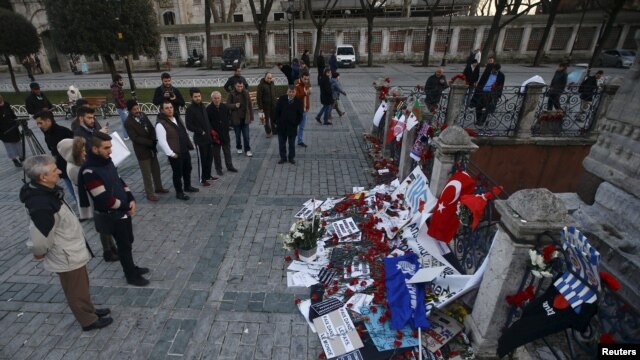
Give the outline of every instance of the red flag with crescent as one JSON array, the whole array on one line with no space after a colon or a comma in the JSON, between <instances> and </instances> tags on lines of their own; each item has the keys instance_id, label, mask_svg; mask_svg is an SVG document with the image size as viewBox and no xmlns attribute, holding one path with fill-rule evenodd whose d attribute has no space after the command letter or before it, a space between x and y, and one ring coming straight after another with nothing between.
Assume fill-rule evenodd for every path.
<instances>
[{"instance_id":1,"label":"red flag with crescent","mask_svg":"<svg viewBox=\"0 0 640 360\"><path fill-rule=\"evenodd\" d=\"M452 240L456 233L460 224L456 212L461 196L472 194L476 187L475 182L468 173L461 171L457 171L448 181L443 189L437 202L431 219L427 233L432 237L448 244Z\"/></svg>"}]
</instances>

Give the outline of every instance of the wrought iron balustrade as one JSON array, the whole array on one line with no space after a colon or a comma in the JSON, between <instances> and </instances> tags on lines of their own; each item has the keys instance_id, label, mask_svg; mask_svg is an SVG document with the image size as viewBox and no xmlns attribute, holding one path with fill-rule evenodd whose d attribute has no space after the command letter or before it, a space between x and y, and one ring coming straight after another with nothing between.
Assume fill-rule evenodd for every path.
<instances>
[{"instance_id":1,"label":"wrought iron balustrade","mask_svg":"<svg viewBox=\"0 0 640 360\"><path fill-rule=\"evenodd\" d=\"M476 88L468 101L468 105L452 105L463 107L456 120L456 124L464 128L472 129L477 132L479 136L515 136L517 131L520 119L522 115L521 110L524 100L525 94L521 92L519 86L504 86L501 91L495 91L485 92L480 88Z\"/></svg>"},{"instance_id":2,"label":"wrought iron balustrade","mask_svg":"<svg viewBox=\"0 0 640 360\"><path fill-rule=\"evenodd\" d=\"M596 116L602 99L602 91L597 91L591 94L579 94L578 87L572 86L559 95L558 101L561 109L555 109L552 105L554 95L549 93L548 88L541 97L535 116L536 121L534 123L531 130L534 136L552 136L575 137L588 135L592 127L596 120Z\"/></svg>"}]
</instances>

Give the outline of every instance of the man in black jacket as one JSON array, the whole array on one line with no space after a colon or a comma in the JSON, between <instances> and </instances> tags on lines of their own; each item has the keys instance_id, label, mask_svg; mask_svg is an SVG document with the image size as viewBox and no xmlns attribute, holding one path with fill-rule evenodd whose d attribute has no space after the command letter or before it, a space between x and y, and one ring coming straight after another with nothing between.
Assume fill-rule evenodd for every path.
<instances>
[{"instance_id":1,"label":"man in black jacket","mask_svg":"<svg viewBox=\"0 0 640 360\"><path fill-rule=\"evenodd\" d=\"M325 125L334 125L328 120L332 110L333 100L333 94L332 90L331 81L332 74L330 69L325 69L323 75L320 79L319 83L320 89L320 101L322 105L321 109L314 119L319 123ZM322 115L324 120L319 119Z\"/></svg>"},{"instance_id":2,"label":"man in black jacket","mask_svg":"<svg viewBox=\"0 0 640 360\"><path fill-rule=\"evenodd\" d=\"M295 142L297 134L297 128L302 120L303 112L302 102L296 96L296 90L294 85L289 85L286 95L281 96L278 100L276 106L276 118L278 129L279 154L280 158L277 164L282 164L288 160L291 164L295 164ZM288 140L289 154L287 158L286 145Z\"/></svg>"},{"instance_id":3,"label":"man in black jacket","mask_svg":"<svg viewBox=\"0 0 640 360\"><path fill-rule=\"evenodd\" d=\"M436 69L435 73L428 78L425 84L425 102L429 108L430 112L434 113L438 108L442 93L445 89L449 87L444 74L444 68L440 67Z\"/></svg>"},{"instance_id":4,"label":"man in black jacket","mask_svg":"<svg viewBox=\"0 0 640 360\"><path fill-rule=\"evenodd\" d=\"M588 76L580 85L578 89L580 96L581 101L580 114L581 115L588 110L593 100L594 94L598 91L599 87L599 80L603 77L604 73L601 69L596 74L592 76Z\"/></svg>"},{"instance_id":5,"label":"man in black jacket","mask_svg":"<svg viewBox=\"0 0 640 360\"><path fill-rule=\"evenodd\" d=\"M212 137L213 143L213 157L217 175L223 175L222 164L220 152L222 150L224 157L227 170L231 172L239 172L233 165L230 149L230 143L229 128L231 124L229 108L222 102L222 96L220 92L214 91L211 95L211 102L206 109L212 130L215 132Z\"/></svg>"},{"instance_id":6,"label":"man in black jacket","mask_svg":"<svg viewBox=\"0 0 640 360\"><path fill-rule=\"evenodd\" d=\"M39 84L33 81L30 85L31 92L29 96L25 99L25 106L27 111L30 115L34 115L39 112L44 111L50 111L53 109L53 105L49 100L44 93L41 92Z\"/></svg>"},{"instance_id":7,"label":"man in black jacket","mask_svg":"<svg viewBox=\"0 0 640 360\"><path fill-rule=\"evenodd\" d=\"M186 109L186 126L188 130L194 133L193 138L199 152L202 165L202 170L200 182L202 186L207 187L211 185L207 180L218 180L218 177L211 176L211 170L213 158L213 140L211 132L211 127L205 107L202 101L202 96L199 88L190 88L191 103Z\"/></svg>"},{"instance_id":8,"label":"man in black jacket","mask_svg":"<svg viewBox=\"0 0 640 360\"><path fill-rule=\"evenodd\" d=\"M237 66L234 70L234 75L228 78L227 82L225 83L223 87L227 93L231 93L234 89L235 85L236 84L238 80L242 81L244 87L248 92L249 90L249 86L246 80L241 74L241 68Z\"/></svg>"},{"instance_id":9,"label":"man in black jacket","mask_svg":"<svg viewBox=\"0 0 640 360\"><path fill-rule=\"evenodd\" d=\"M548 94L547 110L552 110L552 108L558 110L562 110L560 103L560 97L562 93L563 93L567 83L568 75L566 71L567 69L567 65L563 63L560 63L552 79L549 87Z\"/></svg>"},{"instance_id":10,"label":"man in black jacket","mask_svg":"<svg viewBox=\"0 0 640 360\"><path fill-rule=\"evenodd\" d=\"M61 170L60 178L63 180L70 194L72 194L75 198L73 185L66 172L67 163L57 150L57 146L60 141L64 139L73 139L73 132L67 128L59 125L55 122L53 114L49 111L40 111L34 115L37 126L43 133L47 147L56 160L56 167Z\"/></svg>"},{"instance_id":11,"label":"man in black jacket","mask_svg":"<svg viewBox=\"0 0 640 360\"><path fill-rule=\"evenodd\" d=\"M318 82L324 75L324 73L326 65L325 56L324 58L323 53L321 49L316 59L316 66L318 70Z\"/></svg>"},{"instance_id":12,"label":"man in black jacket","mask_svg":"<svg viewBox=\"0 0 640 360\"><path fill-rule=\"evenodd\" d=\"M501 96L505 81L505 75L500 71L501 65L499 64L491 63L490 72L485 72L480 79L476 88L476 91L471 102L471 106L476 108L476 118L475 123L477 126L481 126L485 123L487 116L495 111L495 108Z\"/></svg>"},{"instance_id":13,"label":"man in black jacket","mask_svg":"<svg viewBox=\"0 0 640 360\"><path fill-rule=\"evenodd\" d=\"M171 82L172 80L170 74L165 72L161 74L162 85L156 88L153 99L153 104L161 107L165 101L169 101L173 105L174 111L174 115L179 118L180 108L185 106L185 102L183 97L178 89L172 86Z\"/></svg>"}]
</instances>

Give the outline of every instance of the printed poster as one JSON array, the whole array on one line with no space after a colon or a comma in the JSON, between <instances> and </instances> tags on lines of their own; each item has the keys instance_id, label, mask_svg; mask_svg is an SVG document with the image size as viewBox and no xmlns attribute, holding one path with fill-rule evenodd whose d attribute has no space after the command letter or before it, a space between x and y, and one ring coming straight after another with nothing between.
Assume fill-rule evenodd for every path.
<instances>
[{"instance_id":1,"label":"printed poster","mask_svg":"<svg viewBox=\"0 0 640 360\"><path fill-rule=\"evenodd\" d=\"M333 358L350 352L364 346L352 321L345 307L343 307L315 319L314 318L313 322L318 334L322 346L327 358Z\"/></svg>"}]
</instances>

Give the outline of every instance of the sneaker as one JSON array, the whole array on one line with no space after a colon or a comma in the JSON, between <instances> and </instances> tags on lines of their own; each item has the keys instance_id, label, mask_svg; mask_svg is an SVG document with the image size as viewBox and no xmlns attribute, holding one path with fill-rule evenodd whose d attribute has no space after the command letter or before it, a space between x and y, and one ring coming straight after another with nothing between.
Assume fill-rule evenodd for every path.
<instances>
[{"instance_id":1,"label":"sneaker","mask_svg":"<svg viewBox=\"0 0 640 360\"><path fill-rule=\"evenodd\" d=\"M95 322L87 326L83 326L82 329L84 331L90 331L96 329L100 329L105 327L109 325L114 321L111 317L99 317Z\"/></svg>"},{"instance_id":2,"label":"sneaker","mask_svg":"<svg viewBox=\"0 0 640 360\"><path fill-rule=\"evenodd\" d=\"M248 157L252 157L253 155L251 151L247 151L246 156Z\"/></svg>"},{"instance_id":3,"label":"sneaker","mask_svg":"<svg viewBox=\"0 0 640 360\"><path fill-rule=\"evenodd\" d=\"M212 186L211 185L208 181L204 180L206 181L202 181L200 182L201 186L206 187ZM184 189L186 190L184 191L190 191L188 190Z\"/></svg>"},{"instance_id":4,"label":"sneaker","mask_svg":"<svg viewBox=\"0 0 640 360\"><path fill-rule=\"evenodd\" d=\"M135 270L136 271L138 275L143 275L149 273L149 268L142 267L136 266L134 266Z\"/></svg>"},{"instance_id":5,"label":"sneaker","mask_svg":"<svg viewBox=\"0 0 640 360\"><path fill-rule=\"evenodd\" d=\"M219 180L219 177L217 176L212 176L207 180L215 181ZM221 174L222 172L222 170L218 170L220 171Z\"/></svg>"},{"instance_id":6,"label":"sneaker","mask_svg":"<svg viewBox=\"0 0 640 360\"><path fill-rule=\"evenodd\" d=\"M320 124L322 124L322 122L319 117L316 117L315 120Z\"/></svg>"},{"instance_id":7,"label":"sneaker","mask_svg":"<svg viewBox=\"0 0 640 360\"><path fill-rule=\"evenodd\" d=\"M190 187L185 187L184 190L185 192L196 193L194 192L199 192L199 189L192 186L188 186Z\"/></svg>"},{"instance_id":8,"label":"sneaker","mask_svg":"<svg viewBox=\"0 0 640 360\"><path fill-rule=\"evenodd\" d=\"M306 148L308 147L306 144L302 142L303 143L298 143L298 146Z\"/></svg>"},{"instance_id":9,"label":"sneaker","mask_svg":"<svg viewBox=\"0 0 640 360\"><path fill-rule=\"evenodd\" d=\"M237 149L237 154L243 154L243 150L241 149Z\"/></svg>"},{"instance_id":10,"label":"sneaker","mask_svg":"<svg viewBox=\"0 0 640 360\"><path fill-rule=\"evenodd\" d=\"M230 167L232 168L227 168L228 171L231 172L237 173L239 171L234 167Z\"/></svg>"}]
</instances>

